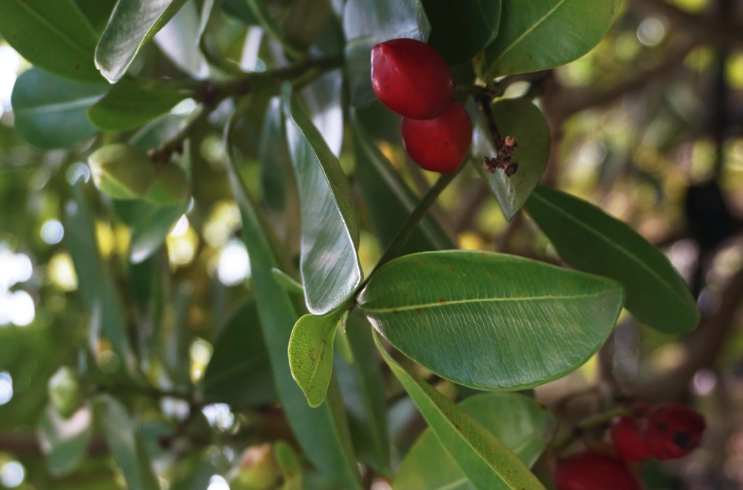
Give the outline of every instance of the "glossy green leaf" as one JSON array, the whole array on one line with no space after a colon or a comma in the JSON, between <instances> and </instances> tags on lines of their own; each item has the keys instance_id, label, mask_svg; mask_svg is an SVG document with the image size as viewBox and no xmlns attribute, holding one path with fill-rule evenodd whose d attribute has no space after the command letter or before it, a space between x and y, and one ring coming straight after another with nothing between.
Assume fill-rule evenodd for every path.
<instances>
[{"instance_id":1,"label":"glossy green leaf","mask_svg":"<svg viewBox=\"0 0 743 490\"><path fill-rule=\"evenodd\" d=\"M201 42L201 40L209 26L218 15L223 8L224 0L205 0L202 6L197 38L196 43L197 47Z\"/></svg>"},{"instance_id":2,"label":"glossy green leaf","mask_svg":"<svg viewBox=\"0 0 743 490\"><path fill-rule=\"evenodd\" d=\"M483 252L449 251L408 255L386 264L373 277L359 297L359 304L376 329L401 352L426 368L458 384L484 390L516 390L534 387L559 378L581 366L598 350L612 331L622 307L623 293L621 286L614 281L514 256Z\"/></svg>"},{"instance_id":3,"label":"glossy green leaf","mask_svg":"<svg viewBox=\"0 0 743 490\"><path fill-rule=\"evenodd\" d=\"M372 227L383 249L389 245L417 205L419 200L384 156L361 125L362 124L354 114L353 118L353 137L358 181L369 215ZM402 254L456 248L445 232L431 215L427 213L403 249Z\"/></svg>"},{"instance_id":4,"label":"glossy green leaf","mask_svg":"<svg viewBox=\"0 0 743 490\"><path fill-rule=\"evenodd\" d=\"M91 410L86 406L82 407L68 420L63 419L52 406L47 406L39 423L38 432L39 441L46 458L47 466L51 475L59 477L73 472L85 458L92 434L92 423Z\"/></svg>"},{"instance_id":5,"label":"glossy green leaf","mask_svg":"<svg viewBox=\"0 0 743 490\"><path fill-rule=\"evenodd\" d=\"M287 137L299 188L302 217L301 261L300 266L308 310L315 315L324 315L335 310L348 300L362 281L362 273L357 253L359 236L359 228L350 185L338 161L292 91L290 85L284 85L283 90L283 105L286 118Z\"/></svg>"},{"instance_id":6,"label":"glossy green leaf","mask_svg":"<svg viewBox=\"0 0 743 490\"><path fill-rule=\"evenodd\" d=\"M154 36L153 40L161 50L179 69L197 79L206 78L210 75L204 54L197 48L200 32L200 14L195 0L188 0L163 28Z\"/></svg>"},{"instance_id":7,"label":"glossy green leaf","mask_svg":"<svg viewBox=\"0 0 743 490\"><path fill-rule=\"evenodd\" d=\"M458 0L454 3L450 0L421 0L426 13L431 25L431 33L428 43L438 51L450 65L459 64L470 60L481 50L490 44L496 37L500 28L501 0Z\"/></svg>"},{"instance_id":8,"label":"glossy green leaf","mask_svg":"<svg viewBox=\"0 0 743 490\"><path fill-rule=\"evenodd\" d=\"M129 66L143 45L149 41L178 11L188 0L119 0L99 41L95 53L95 62L102 75L112 83L118 82L125 74Z\"/></svg>"},{"instance_id":9,"label":"glossy green leaf","mask_svg":"<svg viewBox=\"0 0 743 490\"><path fill-rule=\"evenodd\" d=\"M228 158L228 169L231 186L241 213L242 223L242 237L250 257L251 275L258 312L271 363L277 390L288 420L301 447L312 464L325 474L332 477L345 488L352 490L361 490L347 424L337 383L332 380L325 402L316 409L309 407L302 392L293 379L289 365L288 347L292 329L298 318L289 294L275 279L272 269L277 267L277 261L264 228L265 220L259 215L235 167L234 145L231 130L237 122L233 119L227 128L225 142Z\"/></svg>"},{"instance_id":10,"label":"glossy green leaf","mask_svg":"<svg viewBox=\"0 0 743 490\"><path fill-rule=\"evenodd\" d=\"M664 254L625 223L610 216L597 207L585 201L556 190L539 186L527 203L527 210L554 245L561 257L574 268L615 279L625 287L627 297L626 306L642 323L661 331L671 333L687 332L694 329L698 323L700 314L686 284Z\"/></svg>"},{"instance_id":11,"label":"glossy green leaf","mask_svg":"<svg viewBox=\"0 0 743 490\"><path fill-rule=\"evenodd\" d=\"M259 156L261 167L261 181L264 191L264 199L271 208L277 210L284 210L287 203L287 190L286 173L291 172L291 160L284 130L284 120L280 98L276 97L271 99L265 115L260 141Z\"/></svg>"},{"instance_id":12,"label":"glossy green leaf","mask_svg":"<svg viewBox=\"0 0 743 490\"><path fill-rule=\"evenodd\" d=\"M376 99L371 84L371 50L374 45L391 39L402 38L410 38L426 42L429 36L431 27L424 10L419 0L377 0L373 2L366 0L349 0L346 4L344 11L343 28L347 42L345 50L346 69L349 82L352 105L359 106L370 103Z\"/></svg>"},{"instance_id":13,"label":"glossy green leaf","mask_svg":"<svg viewBox=\"0 0 743 490\"><path fill-rule=\"evenodd\" d=\"M222 333L214 344L214 351L204 376L203 383L204 397L211 401L225 403L238 407L245 407L267 405L275 402L277 396L270 362L255 302L251 300L244 303L227 321L225 326L219 329Z\"/></svg>"},{"instance_id":14,"label":"glossy green leaf","mask_svg":"<svg viewBox=\"0 0 743 490\"><path fill-rule=\"evenodd\" d=\"M520 459L485 427L453 402L424 381L408 371L395 361L385 350L380 337L375 334L378 349L394 374L401 383L425 419L445 450L454 460L463 473L477 490L507 489L516 490L544 490L543 486Z\"/></svg>"},{"instance_id":15,"label":"glossy green leaf","mask_svg":"<svg viewBox=\"0 0 743 490\"><path fill-rule=\"evenodd\" d=\"M519 458L527 467L531 467L537 460L555 435L557 423L553 415L532 398L517 394L490 393L473 396L457 405L491 433ZM393 489L404 490L413 488L421 490L442 490L446 489L471 490L475 489L455 461L447 452L430 427L419 438L407 454L395 477ZM502 485L491 488L508 488Z\"/></svg>"},{"instance_id":16,"label":"glossy green leaf","mask_svg":"<svg viewBox=\"0 0 743 490\"><path fill-rule=\"evenodd\" d=\"M0 0L0 34L18 53L35 66L63 77L92 82L102 81L93 62L93 57L98 35L73 0Z\"/></svg>"},{"instance_id":17,"label":"glossy green leaf","mask_svg":"<svg viewBox=\"0 0 743 490\"><path fill-rule=\"evenodd\" d=\"M257 25L258 21L252 13L245 0L224 0L222 8L227 14L236 18L249 25Z\"/></svg>"},{"instance_id":18,"label":"glossy green leaf","mask_svg":"<svg viewBox=\"0 0 743 490\"><path fill-rule=\"evenodd\" d=\"M265 0L244 0L247 4L252 16L267 34L280 44L287 56L291 58L298 59L302 57L303 51L288 42L278 25L277 21L272 18L267 8Z\"/></svg>"},{"instance_id":19,"label":"glossy green leaf","mask_svg":"<svg viewBox=\"0 0 743 490\"><path fill-rule=\"evenodd\" d=\"M301 93L305 106L314 126L318 129L331 151L336 157L340 156L343 140L344 124L342 101L343 87L343 79L341 70L334 70L323 75L303 89Z\"/></svg>"},{"instance_id":20,"label":"glossy green leaf","mask_svg":"<svg viewBox=\"0 0 743 490\"><path fill-rule=\"evenodd\" d=\"M186 204L179 204L163 207L142 203L146 206L146 211L132 228L131 240L129 254L129 260L135 264L140 263L148 258L153 254L164 244L168 234L176 223L183 215L186 208Z\"/></svg>"},{"instance_id":21,"label":"glossy green leaf","mask_svg":"<svg viewBox=\"0 0 743 490\"><path fill-rule=\"evenodd\" d=\"M507 75L544 70L566 64L579 58L596 46L612 24L622 0L531 0L526 8L522 0L502 0L501 28L496 40L486 48L486 58L489 78Z\"/></svg>"},{"instance_id":22,"label":"glossy green leaf","mask_svg":"<svg viewBox=\"0 0 743 490\"><path fill-rule=\"evenodd\" d=\"M333 348L336 329L345 311L343 308L326 316L304 315L298 320L293 329L289 344L289 361L293 377L304 393L310 406L316 408L323 402L332 376L333 360Z\"/></svg>"},{"instance_id":23,"label":"glossy green leaf","mask_svg":"<svg viewBox=\"0 0 743 490\"><path fill-rule=\"evenodd\" d=\"M274 445L275 456L282 473L284 482L280 490L302 490L302 466L298 457L290 445L283 441L279 441Z\"/></svg>"},{"instance_id":24,"label":"glossy green leaf","mask_svg":"<svg viewBox=\"0 0 743 490\"><path fill-rule=\"evenodd\" d=\"M372 336L372 328L360 313L350 315L347 321L346 335L354 360L350 363L341 357L336 357L335 368L341 388L344 403L349 420L354 447L360 460L370 465L377 471L388 476L392 474L390 463L390 444L388 433L385 382Z\"/></svg>"},{"instance_id":25,"label":"glossy green leaf","mask_svg":"<svg viewBox=\"0 0 743 490\"><path fill-rule=\"evenodd\" d=\"M85 113L86 109L98 101L106 92L108 88L105 84L88 83L62 78L35 68L33 68L20 75L14 86L11 101L15 118L15 127L24 139L36 147L44 149L68 148L82 142L96 134L98 130L90 124Z\"/></svg>"},{"instance_id":26,"label":"glossy green leaf","mask_svg":"<svg viewBox=\"0 0 743 490\"><path fill-rule=\"evenodd\" d=\"M101 395L96 398L95 403L99 414L104 436L116 462L124 477L129 490L160 490L160 486L152 468L137 430L137 424L129 415L125 406L110 395Z\"/></svg>"},{"instance_id":27,"label":"glossy green leaf","mask_svg":"<svg viewBox=\"0 0 743 490\"><path fill-rule=\"evenodd\" d=\"M518 147L512 160L518 163L518 171L510 177L501 170L497 170L493 173L483 169L484 157L494 158L497 152L484 117L481 113L475 125L472 147L473 162L495 195L505 216L509 221L526 202L529 196L537 185L548 164L550 152L550 130L540 110L527 98L501 100L491 107L502 137L511 136L517 139Z\"/></svg>"},{"instance_id":28,"label":"glossy green leaf","mask_svg":"<svg viewBox=\"0 0 743 490\"><path fill-rule=\"evenodd\" d=\"M304 290L301 284L299 283L290 276L284 272L279 269L275 268L272 271L274 278L279 284L283 286L286 291L290 293L299 295L304 296Z\"/></svg>"},{"instance_id":29,"label":"glossy green leaf","mask_svg":"<svg viewBox=\"0 0 743 490\"><path fill-rule=\"evenodd\" d=\"M167 83L143 82L134 82L123 81L110 88L109 92L100 100L87 110L87 115L93 125L101 129L120 131L131 129L141 126L167 113L181 101L193 95L191 90L179 88Z\"/></svg>"},{"instance_id":30,"label":"glossy green leaf","mask_svg":"<svg viewBox=\"0 0 743 490\"><path fill-rule=\"evenodd\" d=\"M330 20L333 13L330 0L295 0L281 25L282 29L283 35L287 42L294 46L298 46L304 49L309 48L317 39Z\"/></svg>"},{"instance_id":31,"label":"glossy green leaf","mask_svg":"<svg viewBox=\"0 0 743 490\"><path fill-rule=\"evenodd\" d=\"M74 1L93 27L98 32L102 32L116 4L116 0L76 0Z\"/></svg>"}]
</instances>

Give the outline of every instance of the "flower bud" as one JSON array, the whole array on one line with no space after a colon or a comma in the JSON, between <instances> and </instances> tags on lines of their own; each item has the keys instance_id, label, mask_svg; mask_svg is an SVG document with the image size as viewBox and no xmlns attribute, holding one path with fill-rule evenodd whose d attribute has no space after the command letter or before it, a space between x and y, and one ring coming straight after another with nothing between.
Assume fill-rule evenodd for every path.
<instances>
[{"instance_id":1,"label":"flower bud","mask_svg":"<svg viewBox=\"0 0 743 490\"><path fill-rule=\"evenodd\" d=\"M83 402L83 393L78 381L73 371L69 367L63 366L58 369L50 379L47 386L51 403L54 408L62 417L66 419L72 416L77 410Z\"/></svg>"},{"instance_id":2,"label":"flower bud","mask_svg":"<svg viewBox=\"0 0 743 490\"><path fill-rule=\"evenodd\" d=\"M182 202L189 196L189 184L188 179L184 171L179 165L171 163L167 163L156 168L156 177L146 196L147 200L158 205L170 205Z\"/></svg>"},{"instance_id":3,"label":"flower bud","mask_svg":"<svg viewBox=\"0 0 743 490\"><path fill-rule=\"evenodd\" d=\"M102 192L115 199L137 199L144 198L155 180L155 167L147 153L140 149L124 144L114 144L100 148L89 156L89 164L96 187Z\"/></svg>"}]
</instances>

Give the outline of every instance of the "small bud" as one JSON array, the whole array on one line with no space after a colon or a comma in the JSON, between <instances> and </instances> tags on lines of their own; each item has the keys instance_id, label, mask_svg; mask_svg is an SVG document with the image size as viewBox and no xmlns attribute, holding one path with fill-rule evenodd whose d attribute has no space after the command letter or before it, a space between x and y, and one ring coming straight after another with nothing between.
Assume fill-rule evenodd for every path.
<instances>
[{"instance_id":1,"label":"small bud","mask_svg":"<svg viewBox=\"0 0 743 490\"><path fill-rule=\"evenodd\" d=\"M101 148L91 154L88 161L96 187L102 192L116 199L137 199L144 198L155 180L155 168L153 163L146 152L135 147L124 144L113 144Z\"/></svg>"},{"instance_id":2,"label":"small bud","mask_svg":"<svg viewBox=\"0 0 743 490\"><path fill-rule=\"evenodd\" d=\"M280 469L276 460L273 446L270 444L263 444L250 447L243 452L239 466L233 470L231 475L230 488L233 490L267 490L274 487L278 483L280 476Z\"/></svg>"},{"instance_id":3,"label":"small bud","mask_svg":"<svg viewBox=\"0 0 743 490\"><path fill-rule=\"evenodd\" d=\"M51 403L54 408L63 418L68 419L74 414L83 402L83 393L78 381L73 371L69 367L63 366L58 369L50 379L47 386Z\"/></svg>"},{"instance_id":4,"label":"small bud","mask_svg":"<svg viewBox=\"0 0 743 490\"><path fill-rule=\"evenodd\" d=\"M170 163L157 166L155 180L146 196L147 200L158 205L170 205L182 202L189 196L189 184L187 176L181 167L176 164Z\"/></svg>"}]
</instances>

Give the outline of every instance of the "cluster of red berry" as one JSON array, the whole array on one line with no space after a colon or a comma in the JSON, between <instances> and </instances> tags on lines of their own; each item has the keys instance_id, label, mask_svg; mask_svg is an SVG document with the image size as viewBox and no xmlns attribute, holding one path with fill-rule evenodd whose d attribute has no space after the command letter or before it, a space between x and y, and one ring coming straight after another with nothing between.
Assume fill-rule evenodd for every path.
<instances>
[{"instance_id":1,"label":"cluster of red berry","mask_svg":"<svg viewBox=\"0 0 743 490\"><path fill-rule=\"evenodd\" d=\"M469 116L461 104L452 98L453 84L450 70L444 59L435 49L424 43L413 39L396 39L376 45L372 50L371 69L372 88L379 99L388 109L402 116L402 134L405 147L412 160L426 170L447 174L456 171L466 159L472 141L472 126Z\"/></svg>"},{"instance_id":2,"label":"cluster of red berry","mask_svg":"<svg viewBox=\"0 0 743 490\"><path fill-rule=\"evenodd\" d=\"M554 473L555 484L558 490L642 490L638 480L628 467L626 462L637 462L652 458L662 461L683 458L699 445L706 427L705 419L701 414L685 406L672 404L652 408L641 406L636 407L637 418L625 416L615 419L610 429L610 435L615 455L597 451L586 451L569 456L558 463Z\"/></svg>"}]
</instances>

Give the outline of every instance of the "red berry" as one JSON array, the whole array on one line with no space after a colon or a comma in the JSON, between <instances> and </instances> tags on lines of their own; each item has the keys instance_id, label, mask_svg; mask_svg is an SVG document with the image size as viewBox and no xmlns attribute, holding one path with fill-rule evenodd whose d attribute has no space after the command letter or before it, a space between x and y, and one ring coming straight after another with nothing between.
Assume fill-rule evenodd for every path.
<instances>
[{"instance_id":1,"label":"red berry","mask_svg":"<svg viewBox=\"0 0 743 490\"><path fill-rule=\"evenodd\" d=\"M402 122L402 134L405 147L412 160L426 170L446 174L456 171L466 159L470 148L472 137L472 125L466 110L456 100L451 100L448 106L439 117L429 120L417 120L404 118Z\"/></svg>"},{"instance_id":2,"label":"red berry","mask_svg":"<svg viewBox=\"0 0 743 490\"><path fill-rule=\"evenodd\" d=\"M555 484L558 490L641 490L640 484L621 459L608 454L589 451L572 455L558 463L554 473Z\"/></svg>"},{"instance_id":3,"label":"red berry","mask_svg":"<svg viewBox=\"0 0 743 490\"><path fill-rule=\"evenodd\" d=\"M650 455L643 438L638 424L630 417L619 417L613 421L610 431L610 434L613 446L618 455L625 461L642 461L649 458Z\"/></svg>"},{"instance_id":4,"label":"red berry","mask_svg":"<svg viewBox=\"0 0 743 490\"><path fill-rule=\"evenodd\" d=\"M706 423L704 417L694 410L682 405L673 404L659 406L650 411L645 417L642 427L643 436L647 447L652 456L660 460L678 459L686 456L699 445L706 429Z\"/></svg>"},{"instance_id":5,"label":"red berry","mask_svg":"<svg viewBox=\"0 0 743 490\"><path fill-rule=\"evenodd\" d=\"M395 39L377 45L372 49L371 68L371 79L374 92L381 102L392 111L411 119L432 119L440 115L446 108L451 97L453 84L449 67L439 53L429 45L413 39Z\"/></svg>"}]
</instances>

